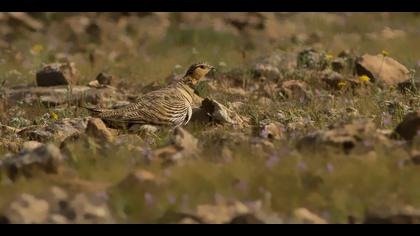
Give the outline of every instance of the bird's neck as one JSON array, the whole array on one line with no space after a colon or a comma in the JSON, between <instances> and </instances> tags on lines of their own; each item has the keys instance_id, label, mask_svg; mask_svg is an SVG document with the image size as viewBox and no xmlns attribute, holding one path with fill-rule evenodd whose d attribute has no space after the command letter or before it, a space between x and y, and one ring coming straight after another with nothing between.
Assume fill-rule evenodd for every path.
<instances>
[{"instance_id":1,"label":"bird's neck","mask_svg":"<svg viewBox=\"0 0 420 236\"><path fill-rule=\"evenodd\" d=\"M176 83L176 87L180 90L183 91L181 92L191 98L191 104L194 106L200 106L203 99L196 93L194 88L191 86L193 86L192 84L188 84L183 80L181 80ZM188 100L190 100L189 98Z\"/></svg>"}]
</instances>

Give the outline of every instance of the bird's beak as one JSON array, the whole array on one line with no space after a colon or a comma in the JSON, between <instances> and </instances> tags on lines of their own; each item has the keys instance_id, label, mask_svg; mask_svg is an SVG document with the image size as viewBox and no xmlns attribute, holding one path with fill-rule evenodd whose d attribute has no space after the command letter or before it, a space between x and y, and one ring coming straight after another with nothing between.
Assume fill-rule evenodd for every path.
<instances>
[{"instance_id":1,"label":"bird's beak","mask_svg":"<svg viewBox=\"0 0 420 236\"><path fill-rule=\"evenodd\" d=\"M212 66L210 68L211 71L216 71L216 68Z\"/></svg>"}]
</instances>

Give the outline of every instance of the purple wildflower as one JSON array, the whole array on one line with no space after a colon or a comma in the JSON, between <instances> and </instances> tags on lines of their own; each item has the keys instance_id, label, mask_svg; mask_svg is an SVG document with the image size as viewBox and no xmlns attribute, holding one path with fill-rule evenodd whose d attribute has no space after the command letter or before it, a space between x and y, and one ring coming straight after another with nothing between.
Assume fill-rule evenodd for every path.
<instances>
[{"instance_id":1,"label":"purple wildflower","mask_svg":"<svg viewBox=\"0 0 420 236\"><path fill-rule=\"evenodd\" d=\"M275 164L278 163L279 159L279 157L275 154L273 154L266 162L266 164L267 168L272 169Z\"/></svg>"},{"instance_id":2,"label":"purple wildflower","mask_svg":"<svg viewBox=\"0 0 420 236\"><path fill-rule=\"evenodd\" d=\"M265 128L263 129L262 129L260 133L260 137L264 138L268 138L269 133L267 129Z\"/></svg>"},{"instance_id":3,"label":"purple wildflower","mask_svg":"<svg viewBox=\"0 0 420 236\"><path fill-rule=\"evenodd\" d=\"M173 172L169 169L165 169L164 171L164 175L167 177L170 177L172 173Z\"/></svg>"},{"instance_id":4,"label":"purple wildflower","mask_svg":"<svg viewBox=\"0 0 420 236\"><path fill-rule=\"evenodd\" d=\"M172 205L174 205L176 202L176 196L175 196L171 194L169 194L167 198L168 198L168 202Z\"/></svg>"},{"instance_id":5,"label":"purple wildflower","mask_svg":"<svg viewBox=\"0 0 420 236\"><path fill-rule=\"evenodd\" d=\"M215 193L214 198L214 199L216 203L220 203L224 201L225 199L221 194L217 193Z\"/></svg>"},{"instance_id":6,"label":"purple wildflower","mask_svg":"<svg viewBox=\"0 0 420 236\"><path fill-rule=\"evenodd\" d=\"M240 191L240 192L245 193L247 191L248 187L247 183L244 181L241 180L237 182L234 187Z\"/></svg>"},{"instance_id":7,"label":"purple wildflower","mask_svg":"<svg viewBox=\"0 0 420 236\"><path fill-rule=\"evenodd\" d=\"M398 161L398 165L399 169L403 169L404 167L404 162L405 164L404 159L403 161L402 159Z\"/></svg>"},{"instance_id":8,"label":"purple wildflower","mask_svg":"<svg viewBox=\"0 0 420 236\"><path fill-rule=\"evenodd\" d=\"M364 140L363 143L364 146L367 147L371 147L372 145L372 143L368 140Z\"/></svg>"},{"instance_id":9,"label":"purple wildflower","mask_svg":"<svg viewBox=\"0 0 420 236\"><path fill-rule=\"evenodd\" d=\"M152 207L154 202L153 197L153 195L151 193L147 192L144 194L144 199L146 203L146 204L148 207Z\"/></svg>"},{"instance_id":10,"label":"purple wildflower","mask_svg":"<svg viewBox=\"0 0 420 236\"><path fill-rule=\"evenodd\" d=\"M334 166L330 163L328 163L326 167L326 168L329 173L333 172L334 168Z\"/></svg>"},{"instance_id":11,"label":"purple wildflower","mask_svg":"<svg viewBox=\"0 0 420 236\"><path fill-rule=\"evenodd\" d=\"M147 147L143 149L142 153L145 158L150 161L151 160L153 159L153 153L150 148L147 148Z\"/></svg>"},{"instance_id":12,"label":"purple wildflower","mask_svg":"<svg viewBox=\"0 0 420 236\"><path fill-rule=\"evenodd\" d=\"M390 118L385 118L383 122L384 125L386 126L391 125L392 122Z\"/></svg>"},{"instance_id":13,"label":"purple wildflower","mask_svg":"<svg viewBox=\"0 0 420 236\"><path fill-rule=\"evenodd\" d=\"M305 170L306 169L306 165L305 162L301 161L300 161L297 166L300 170Z\"/></svg>"},{"instance_id":14,"label":"purple wildflower","mask_svg":"<svg viewBox=\"0 0 420 236\"><path fill-rule=\"evenodd\" d=\"M107 200L109 197L108 193L105 191L100 191L102 192L98 192L97 191L96 196L102 199Z\"/></svg>"},{"instance_id":15,"label":"purple wildflower","mask_svg":"<svg viewBox=\"0 0 420 236\"><path fill-rule=\"evenodd\" d=\"M300 103L304 103L305 99L304 95L303 97L302 95L299 99Z\"/></svg>"}]
</instances>

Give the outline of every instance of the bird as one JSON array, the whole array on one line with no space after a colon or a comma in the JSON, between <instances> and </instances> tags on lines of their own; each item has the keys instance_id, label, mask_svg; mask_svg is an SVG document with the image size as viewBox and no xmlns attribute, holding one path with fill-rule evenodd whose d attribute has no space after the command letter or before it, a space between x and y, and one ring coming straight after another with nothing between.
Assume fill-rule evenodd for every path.
<instances>
[{"instance_id":1,"label":"bird","mask_svg":"<svg viewBox=\"0 0 420 236\"><path fill-rule=\"evenodd\" d=\"M175 128L185 125L190 121L192 114L192 110L196 104L198 95L195 93L194 88L202 78L204 78L210 71L214 71L215 67L203 62L192 64L181 79L158 90L152 91L140 96L136 102L121 108L113 109L106 109L83 107L90 111L94 117L100 118L105 123L111 126L118 127L124 127L129 129L133 125L141 125L164 126Z\"/></svg>"}]
</instances>

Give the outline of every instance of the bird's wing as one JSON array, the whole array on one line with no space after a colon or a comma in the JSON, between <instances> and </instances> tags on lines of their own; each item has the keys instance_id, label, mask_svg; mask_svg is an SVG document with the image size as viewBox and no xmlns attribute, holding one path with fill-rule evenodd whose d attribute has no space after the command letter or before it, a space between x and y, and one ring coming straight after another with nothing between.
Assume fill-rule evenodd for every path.
<instances>
[{"instance_id":1,"label":"bird's wing","mask_svg":"<svg viewBox=\"0 0 420 236\"><path fill-rule=\"evenodd\" d=\"M137 102L124 108L118 109L103 113L101 118L105 120L132 123L144 124L167 125L179 125L183 123L188 116L188 112L190 108L190 104L186 100L179 91L173 88L168 88L151 92L140 97Z\"/></svg>"}]
</instances>

